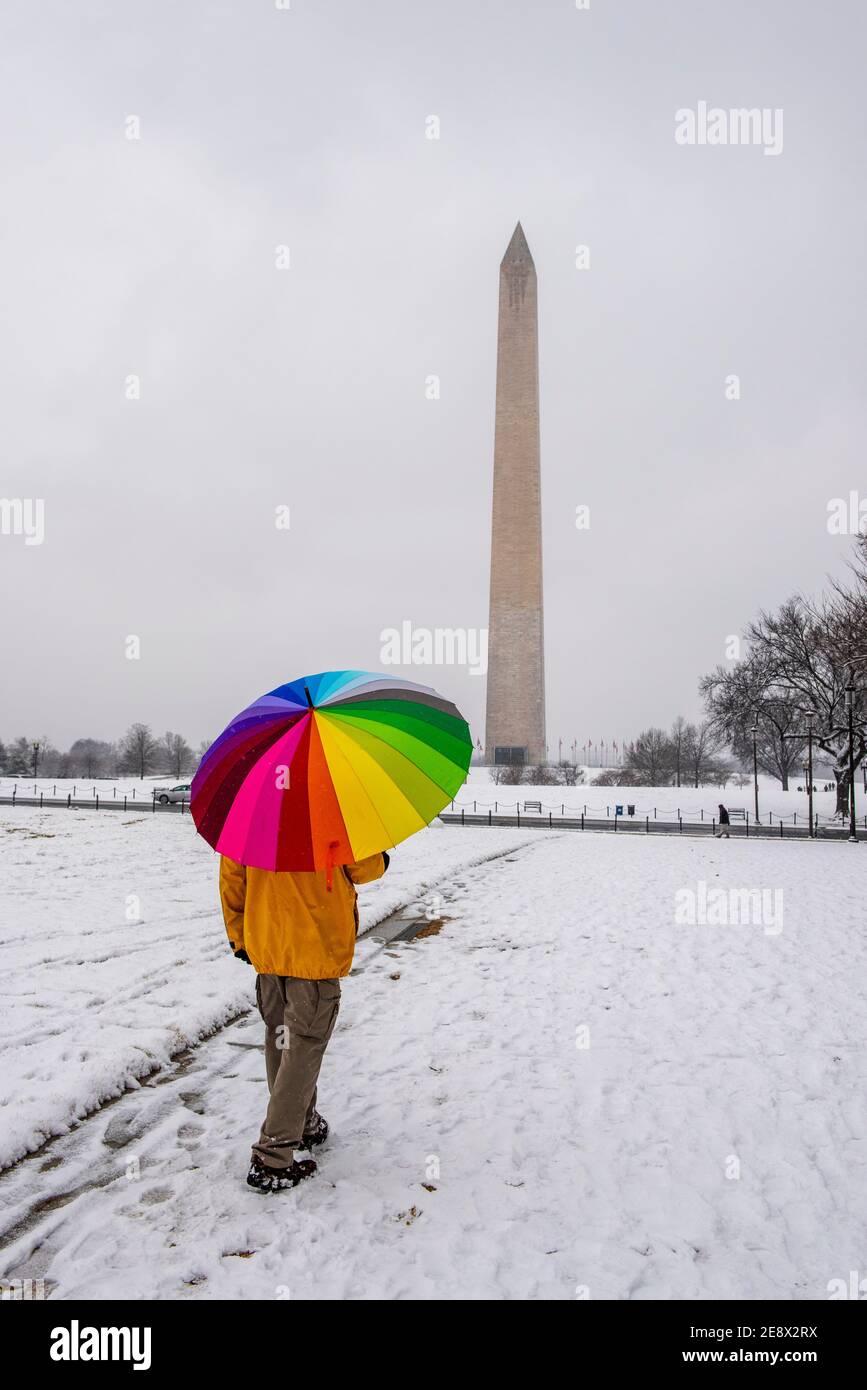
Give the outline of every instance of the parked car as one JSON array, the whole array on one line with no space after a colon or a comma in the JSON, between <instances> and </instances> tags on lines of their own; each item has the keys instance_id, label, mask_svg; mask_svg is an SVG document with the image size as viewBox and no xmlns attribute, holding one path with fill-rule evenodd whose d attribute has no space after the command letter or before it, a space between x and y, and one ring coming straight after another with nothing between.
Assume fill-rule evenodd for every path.
<instances>
[{"instance_id":1,"label":"parked car","mask_svg":"<svg viewBox=\"0 0 867 1390\"><path fill-rule=\"evenodd\" d=\"M186 802L190 801L191 784L178 784L171 787L158 787L154 789L155 798L162 804Z\"/></svg>"}]
</instances>

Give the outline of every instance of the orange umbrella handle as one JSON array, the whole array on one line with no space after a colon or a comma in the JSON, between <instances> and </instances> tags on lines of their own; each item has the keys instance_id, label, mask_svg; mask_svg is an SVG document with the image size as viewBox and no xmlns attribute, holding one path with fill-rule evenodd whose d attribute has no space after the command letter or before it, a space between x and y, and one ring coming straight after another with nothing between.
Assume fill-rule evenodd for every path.
<instances>
[{"instance_id":1,"label":"orange umbrella handle","mask_svg":"<svg viewBox=\"0 0 867 1390\"><path fill-rule=\"evenodd\" d=\"M334 851L339 847L339 843L336 839L329 842L326 860L326 888L328 892L332 891L333 873L333 863Z\"/></svg>"}]
</instances>

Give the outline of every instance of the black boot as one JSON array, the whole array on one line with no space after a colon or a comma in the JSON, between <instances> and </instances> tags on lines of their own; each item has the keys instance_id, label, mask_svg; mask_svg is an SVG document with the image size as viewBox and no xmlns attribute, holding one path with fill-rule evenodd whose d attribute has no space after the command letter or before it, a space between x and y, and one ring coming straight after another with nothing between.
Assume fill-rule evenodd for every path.
<instances>
[{"instance_id":1,"label":"black boot","mask_svg":"<svg viewBox=\"0 0 867 1390\"><path fill-rule=\"evenodd\" d=\"M327 1121L322 1116L317 1113L316 1120L313 1130L308 1133L305 1132L302 1139L302 1147L310 1149L324 1144L328 1136L329 1128Z\"/></svg>"},{"instance_id":2,"label":"black boot","mask_svg":"<svg viewBox=\"0 0 867 1390\"><path fill-rule=\"evenodd\" d=\"M258 1155L253 1155L247 1178L247 1185L259 1192L267 1193L279 1191L297 1186L299 1182L314 1175L318 1167L313 1160L293 1161L287 1168L273 1168L266 1166Z\"/></svg>"}]
</instances>

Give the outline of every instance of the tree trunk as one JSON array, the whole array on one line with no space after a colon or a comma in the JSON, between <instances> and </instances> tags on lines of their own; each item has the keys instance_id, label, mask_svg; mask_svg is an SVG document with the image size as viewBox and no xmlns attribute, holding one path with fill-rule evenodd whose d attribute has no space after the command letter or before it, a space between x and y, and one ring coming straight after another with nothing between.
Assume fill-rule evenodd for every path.
<instances>
[{"instance_id":1,"label":"tree trunk","mask_svg":"<svg viewBox=\"0 0 867 1390\"><path fill-rule=\"evenodd\" d=\"M789 785L788 771L784 770L781 775L782 791L788 791Z\"/></svg>"},{"instance_id":2,"label":"tree trunk","mask_svg":"<svg viewBox=\"0 0 867 1390\"><path fill-rule=\"evenodd\" d=\"M845 819L849 817L849 789L850 781L848 765L835 767L835 773L837 784L837 797L835 813Z\"/></svg>"}]
</instances>

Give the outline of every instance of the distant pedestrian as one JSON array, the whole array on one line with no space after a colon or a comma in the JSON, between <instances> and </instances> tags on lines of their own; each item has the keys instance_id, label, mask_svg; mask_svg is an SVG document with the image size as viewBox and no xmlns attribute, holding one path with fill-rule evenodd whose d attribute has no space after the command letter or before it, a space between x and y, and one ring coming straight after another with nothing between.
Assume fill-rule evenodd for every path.
<instances>
[{"instance_id":1,"label":"distant pedestrian","mask_svg":"<svg viewBox=\"0 0 867 1390\"><path fill-rule=\"evenodd\" d=\"M730 822L729 814L727 808L720 802L718 809L719 828L716 832L716 838L730 838L730 832L729 828Z\"/></svg>"}]
</instances>

